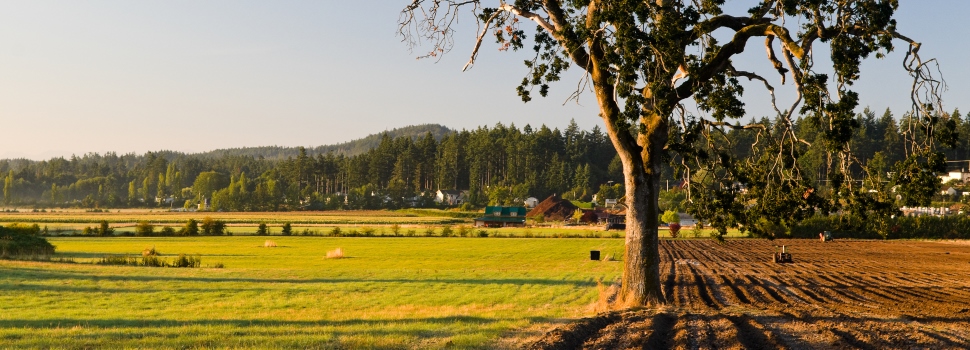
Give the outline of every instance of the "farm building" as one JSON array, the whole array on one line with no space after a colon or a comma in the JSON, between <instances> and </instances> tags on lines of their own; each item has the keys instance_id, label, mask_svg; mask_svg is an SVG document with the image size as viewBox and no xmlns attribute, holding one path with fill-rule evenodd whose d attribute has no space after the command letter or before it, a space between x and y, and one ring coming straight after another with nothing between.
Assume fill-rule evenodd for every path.
<instances>
[{"instance_id":1,"label":"farm building","mask_svg":"<svg viewBox=\"0 0 970 350\"><path fill-rule=\"evenodd\" d=\"M537 206L538 204L538 199L534 197L528 197L528 198L524 200L524 203L527 208L533 208Z\"/></svg>"},{"instance_id":2,"label":"farm building","mask_svg":"<svg viewBox=\"0 0 970 350\"><path fill-rule=\"evenodd\" d=\"M468 191L451 190L438 190L435 194L434 201L439 204L448 205L452 206L455 205L459 205L465 202L467 198Z\"/></svg>"},{"instance_id":3,"label":"farm building","mask_svg":"<svg viewBox=\"0 0 970 350\"><path fill-rule=\"evenodd\" d=\"M526 209L521 207L488 206L485 210L485 214L483 217L475 219L475 227L521 227L525 225L526 215Z\"/></svg>"}]
</instances>

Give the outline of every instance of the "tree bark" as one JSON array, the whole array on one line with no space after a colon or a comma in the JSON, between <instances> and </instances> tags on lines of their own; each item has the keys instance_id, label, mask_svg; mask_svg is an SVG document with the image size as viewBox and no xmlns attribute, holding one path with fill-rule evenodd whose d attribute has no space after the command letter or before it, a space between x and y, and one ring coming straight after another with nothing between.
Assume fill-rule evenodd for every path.
<instances>
[{"instance_id":1,"label":"tree bark","mask_svg":"<svg viewBox=\"0 0 970 350\"><path fill-rule=\"evenodd\" d=\"M656 178L644 172L629 171L624 167L627 203L625 252L624 259L625 264L622 288L625 303L629 305L646 305L659 304L665 301L660 288L659 273L658 236L657 218L658 188Z\"/></svg>"},{"instance_id":2,"label":"tree bark","mask_svg":"<svg viewBox=\"0 0 970 350\"><path fill-rule=\"evenodd\" d=\"M627 208L624 266L620 299L627 306L646 306L666 303L661 291L659 278L658 219L659 176L662 156L667 140L667 124L666 117L652 110L653 105L645 106L637 128L637 136L631 135L630 125L624 120L616 100L614 87L611 83L608 65L604 64L602 47L593 40L589 40L591 66L589 70L600 111L607 132L623 164ZM652 92L644 89L644 97L651 100ZM590 4L589 13L595 13L595 2Z\"/></svg>"},{"instance_id":3,"label":"tree bark","mask_svg":"<svg viewBox=\"0 0 970 350\"><path fill-rule=\"evenodd\" d=\"M623 303L633 306L642 306L662 304L666 301L661 289L659 271L658 205L661 161L663 148L667 140L666 119L653 112L641 119L642 132L637 136L640 153L628 148L626 152L620 152L624 170L627 212L626 219L626 233L624 261L625 266L622 284Z\"/></svg>"}]
</instances>

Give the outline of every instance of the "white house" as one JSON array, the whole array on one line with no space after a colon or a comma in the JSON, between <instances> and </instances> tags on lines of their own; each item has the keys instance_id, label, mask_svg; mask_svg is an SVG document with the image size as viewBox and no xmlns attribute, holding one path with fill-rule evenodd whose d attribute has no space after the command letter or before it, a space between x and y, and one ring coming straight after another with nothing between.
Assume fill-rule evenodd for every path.
<instances>
[{"instance_id":1,"label":"white house","mask_svg":"<svg viewBox=\"0 0 970 350\"><path fill-rule=\"evenodd\" d=\"M450 190L438 190L435 195L434 201L439 204L450 205L459 205L463 203L467 200L468 191Z\"/></svg>"},{"instance_id":2,"label":"white house","mask_svg":"<svg viewBox=\"0 0 970 350\"><path fill-rule=\"evenodd\" d=\"M211 210L211 204L209 198L203 198L202 203L201 201L198 205L198 210L202 211Z\"/></svg>"},{"instance_id":3,"label":"white house","mask_svg":"<svg viewBox=\"0 0 970 350\"><path fill-rule=\"evenodd\" d=\"M533 197L529 197L524 201L525 207L529 208L533 208L537 206L538 202L539 202L537 198Z\"/></svg>"},{"instance_id":4,"label":"white house","mask_svg":"<svg viewBox=\"0 0 970 350\"><path fill-rule=\"evenodd\" d=\"M953 180L957 180L960 183L964 183L970 180L970 172L964 172L961 170L959 171L951 171L946 175L939 175L942 183L946 183Z\"/></svg>"},{"instance_id":5,"label":"white house","mask_svg":"<svg viewBox=\"0 0 970 350\"><path fill-rule=\"evenodd\" d=\"M944 186L941 191L942 196L943 195L948 195L952 196L959 195L960 191L950 186Z\"/></svg>"}]
</instances>

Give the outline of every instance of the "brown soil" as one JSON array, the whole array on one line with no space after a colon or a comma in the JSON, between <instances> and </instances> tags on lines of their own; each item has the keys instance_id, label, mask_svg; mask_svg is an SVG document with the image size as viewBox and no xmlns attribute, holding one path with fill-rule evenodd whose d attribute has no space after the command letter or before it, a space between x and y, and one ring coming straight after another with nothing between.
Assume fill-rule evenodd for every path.
<instances>
[{"instance_id":1,"label":"brown soil","mask_svg":"<svg viewBox=\"0 0 970 350\"><path fill-rule=\"evenodd\" d=\"M662 307L606 313L553 330L530 346L534 349L711 349L715 348L784 349L945 349L970 347L970 245L965 242L871 241L838 241L822 243L816 240L734 240L721 244L708 240L665 240L660 243L662 287L669 304ZM793 264L775 264L770 261L776 245L787 245L793 256Z\"/></svg>"}]
</instances>

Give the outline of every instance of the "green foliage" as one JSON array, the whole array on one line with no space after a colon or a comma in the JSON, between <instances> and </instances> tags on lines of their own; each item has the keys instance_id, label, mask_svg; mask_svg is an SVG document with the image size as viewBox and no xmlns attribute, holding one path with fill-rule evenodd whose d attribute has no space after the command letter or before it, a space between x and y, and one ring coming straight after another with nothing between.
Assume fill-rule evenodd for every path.
<instances>
[{"instance_id":1,"label":"green foliage","mask_svg":"<svg viewBox=\"0 0 970 350\"><path fill-rule=\"evenodd\" d=\"M454 232L451 226L447 225L441 228L441 236L444 237L450 237L452 236Z\"/></svg>"},{"instance_id":2,"label":"green foliage","mask_svg":"<svg viewBox=\"0 0 970 350\"><path fill-rule=\"evenodd\" d=\"M148 221L143 220L138 222L135 227L135 234L139 236L153 236L155 227Z\"/></svg>"},{"instance_id":3,"label":"green foliage","mask_svg":"<svg viewBox=\"0 0 970 350\"><path fill-rule=\"evenodd\" d=\"M915 154L896 164L891 183L898 186L897 191L902 197L903 206L928 206L932 200L932 196L940 191L941 185L940 179L935 174L946 172L945 156L940 152Z\"/></svg>"},{"instance_id":4,"label":"green foliage","mask_svg":"<svg viewBox=\"0 0 970 350\"><path fill-rule=\"evenodd\" d=\"M213 193L220 189L227 187L229 183L229 178L224 174L214 171L210 171L199 173L193 183L192 190L197 196L196 200L201 202L205 198L212 198Z\"/></svg>"},{"instance_id":5,"label":"green foliage","mask_svg":"<svg viewBox=\"0 0 970 350\"><path fill-rule=\"evenodd\" d=\"M677 188L669 190L661 191L658 200L659 209L663 211L686 212L686 207L685 203L686 199L686 192Z\"/></svg>"},{"instance_id":6,"label":"green foliage","mask_svg":"<svg viewBox=\"0 0 970 350\"><path fill-rule=\"evenodd\" d=\"M284 223L281 230L281 235L285 236L289 236L292 235L292 229L291 224L287 222L288 223Z\"/></svg>"},{"instance_id":7,"label":"green foliage","mask_svg":"<svg viewBox=\"0 0 970 350\"><path fill-rule=\"evenodd\" d=\"M190 256L185 254L179 254L179 256L168 266L178 268L197 268L201 266L201 255L194 255Z\"/></svg>"},{"instance_id":8,"label":"green foliage","mask_svg":"<svg viewBox=\"0 0 970 350\"><path fill-rule=\"evenodd\" d=\"M267 235L270 233L269 232L266 224L264 223L260 223L258 226L256 233L256 235L261 235L259 236Z\"/></svg>"},{"instance_id":9,"label":"green foliage","mask_svg":"<svg viewBox=\"0 0 970 350\"><path fill-rule=\"evenodd\" d=\"M195 236L199 235L199 229L197 221L194 219L189 219L183 228L181 233L184 235L191 236Z\"/></svg>"},{"instance_id":10,"label":"green foliage","mask_svg":"<svg viewBox=\"0 0 970 350\"><path fill-rule=\"evenodd\" d=\"M668 210L664 212L660 218L661 222L670 224L674 223L678 223L679 225L680 219L680 218L677 212L670 210Z\"/></svg>"},{"instance_id":11,"label":"green foliage","mask_svg":"<svg viewBox=\"0 0 970 350\"><path fill-rule=\"evenodd\" d=\"M223 235L226 233L225 229L226 225L224 221L214 219L209 216L205 216L200 226L202 234L209 235Z\"/></svg>"},{"instance_id":12,"label":"green foliage","mask_svg":"<svg viewBox=\"0 0 970 350\"><path fill-rule=\"evenodd\" d=\"M35 224L11 223L0 231L1 232L12 233L16 233L24 235L39 235L41 231L40 226L37 224Z\"/></svg>"},{"instance_id":13,"label":"green foliage","mask_svg":"<svg viewBox=\"0 0 970 350\"><path fill-rule=\"evenodd\" d=\"M101 236L109 236L113 234L114 230L110 226L107 220L101 220L99 225L98 234Z\"/></svg>"},{"instance_id":14,"label":"green foliage","mask_svg":"<svg viewBox=\"0 0 970 350\"><path fill-rule=\"evenodd\" d=\"M609 199L618 199L623 197L623 189L621 184L617 183L611 185L606 183L600 185L597 195L599 202L602 206L604 200Z\"/></svg>"},{"instance_id":15,"label":"green foliage","mask_svg":"<svg viewBox=\"0 0 970 350\"><path fill-rule=\"evenodd\" d=\"M10 225L6 227L0 227L0 258L7 259L40 258L48 258L55 253L55 247L44 238L38 235L39 229L35 231L32 226L16 225Z\"/></svg>"},{"instance_id":16,"label":"green foliage","mask_svg":"<svg viewBox=\"0 0 970 350\"><path fill-rule=\"evenodd\" d=\"M883 220L874 220L847 215L833 215L831 216L817 216L804 220L792 228L792 236L798 238L817 238L819 232L831 231L836 238L891 239L970 239L970 217L964 215L938 216L922 216L916 217L900 216Z\"/></svg>"},{"instance_id":17,"label":"green foliage","mask_svg":"<svg viewBox=\"0 0 970 350\"><path fill-rule=\"evenodd\" d=\"M95 264L102 265L118 265L131 266L154 267L193 268L201 267L201 255L192 255L180 254L171 262L163 258L156 254L145 254L139 259L138 257L126 255L105 255L95 262Z\"/></svg>"}]
</instances>

